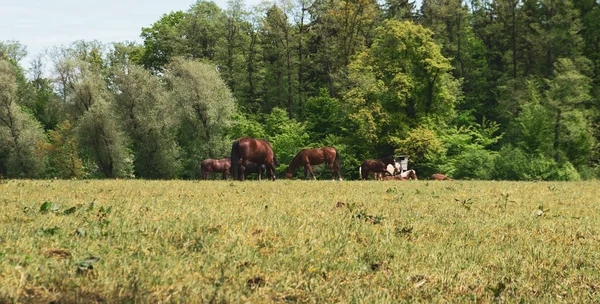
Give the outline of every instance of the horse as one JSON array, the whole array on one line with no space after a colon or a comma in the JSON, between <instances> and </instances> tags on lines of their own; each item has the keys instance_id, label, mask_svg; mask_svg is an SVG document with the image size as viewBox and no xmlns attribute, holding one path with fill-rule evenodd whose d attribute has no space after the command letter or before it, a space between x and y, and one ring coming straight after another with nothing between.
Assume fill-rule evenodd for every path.
<instances>
[{"instance_id":1,"label":"horse","mask_svg":"<svg viewBox=\"0 0 600 304\"><path fill-rule=\"evenodd\" d=\"M387 165L386 170L382 173L375 172L371 172L373 175L374 179L379 180L381 180L388 175L393 176L401 172L401 167L400 163L396 162L395 163L394 165L390 164ZM359 172L361 171L359 168Z\"/></svg>"},{"instance_id":2,"label":"horse","mask_svg":"<svg viewBox=\"0 0 600 304\"><path fill-rule=\"evenodd\" d=\"M453 180L453 179L443 174L433 174L431 177L432 180Z\"/></svg>"},{"instance_id":3,"label":"horse","mask_svg":"<svg viewBox=\"0 0 600 304\"><path fill-rule=\"evenodd\" d=\"M401 173L402 168L400 163L396 162L395 161L394 165L390 164L388 164L386 168L386 172L384 172L384 177L387 173L388 174L391 176L393 176L399 173ZM378 175L381 173L374 173L374 175ZM377 178L377 176L374 177Z\"/></svg>"},{"instance_id":4,"label":"horse","mask_svg":"<svg viewBox=\"0 0 600 304\"><path fill-rule=\"evenodd\" d=\"M266 166L263 164L259 165L256 163L252 162L248 162L246 165L244 173L244 178L247 179L247 177L251 174L257 174L262 176L263 174L266 170ZM279 167L280 166L280 162L279 161L275 155L273 155L273 159L275 167Z\"/></svg>"},{"instance_id":5,"label":"horse","mask_svg":"<svg viewBox=\"0 0 600 304\"><path fill-rule=\"evenodd\" d=\"M408 170L400 174L394 176L390 176L384 177L384 180L398 180L402 181L411 179L412 180L418 180L418 178L415 170Z\"/></svg>"},{"instance_id":6,"label":"horse","mask_svg":"<svg viewBox=\"0 0 600 304\"><path fill-rule=\"evenodd\" d=\"M274 155L270 143L264 139L256 139L249 137L245 137L237 140L232 144L231 154L232 170L232 175L234 179L243 181L246 164L251 161L259 165L265 165L271 180L275 181L275 172ZM259 181L261 178L261 173L259 170Z\"/></svg>"},{"instance_id":7,"label":"horse","mask_svg":"<svg viewBox=\"0 0 600 304\"><path fill-rule=\"evenodd\" d=\"M290 179L297 167L302 166L304 167L305 179L308 178L309 171L316 181L316 177L312 169L312 165L319 165L323 163L327 163L331 171L333 181L337 172L340 181L343 180L341 174L341 164L339 154L335 148L331 147L321 147L323 148L304 149L299 152L292 160L286 171L286 178Z\"/></svg>"},{"instance_id":8,"label":"horse","mask_svg":"<svg viewBox=\"0 0 600 304\"><path fill-rule=\"evenodd\" d=\"M387 156L377 160L365 160L361 165L359 169L359 173L361 176L362 180L366 180L370 172L373 172L376 180L381 180L382 176L386 171L388 165L392 165L393 167L396 162L392 156Z\"/></svg>"},{"instance_id":9,"label":"horse","mask_svg":"<svg viewBox=\"0 0 600 304\"><path fill-rule=\"evenodd\" d=\"M223 179L226 180L228 176L230 169L231 165L231 161L230 156L222 159L206 159L202 161L200 166L201 172L201 176L202 180L206 180L208 175L213 172L223 172Z\"/></svg>"}]
</instances>

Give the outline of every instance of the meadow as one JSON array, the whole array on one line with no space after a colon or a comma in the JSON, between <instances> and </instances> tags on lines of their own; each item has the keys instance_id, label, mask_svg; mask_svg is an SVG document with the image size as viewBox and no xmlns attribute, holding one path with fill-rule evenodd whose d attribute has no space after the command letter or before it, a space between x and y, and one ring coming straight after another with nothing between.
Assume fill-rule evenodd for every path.
<instances>
[{"instance_id":1,"label":"meadow","mask_svg":"<svg viewBox=\"0 0 600 304\"><path fill-rule=\"evenodd\" d=\"M500 182L454 181L442 182L278 181L274 182L98 180L61 181L5 180L0 186L0 303L92 303L97 302L122 303L209 302L213 303L264 302L386 303L409 302L566 302L571 303L600 302L600 182Z\"/></svg>"}]
</instances>

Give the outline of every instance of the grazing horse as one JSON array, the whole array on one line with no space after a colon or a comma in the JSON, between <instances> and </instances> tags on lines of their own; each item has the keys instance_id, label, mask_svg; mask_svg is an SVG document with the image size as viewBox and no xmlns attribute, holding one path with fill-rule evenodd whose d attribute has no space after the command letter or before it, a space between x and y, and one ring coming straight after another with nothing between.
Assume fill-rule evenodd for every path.
<instances>
[{"instance_id":1,"label":"grazing horse","mask_svg":"<svg viewBox=\"0 0 600 304\"><path fill-rule=\"evenodd\" d=\"M246 180L248 176L252 174L257 174L262 176L265 171L266 171L266 167L264 164L260 165L257 164L253 162L248 162L246 165L244 173L244 177ZM273 159L275 167L279 167L280 163L276 156L274 155L273 154Z\"/></svg>"},{"instance_id":2,"label":"grazing horse","mask_svg":"<svg viewBox=\"0 0 600 304\"><path fill-rule=\"evenodd\" d=\"M443 174L433 174L431 177L432 180L452 180L454 179L450 178Z\"/></svg>"},{"instance_id":3,"label":"grazing horse","mask_svg":"<svg viewBox=\"0 0 600 304\"><path fill-rule=\"evenodd\" d=\"M201 172L201 176L202 180L206 180L208 175L213 172L223 172L223 179L226 180L228 176L230 169L231 165L231 161L230 156L222 159L206 159L202 161L200 166Z\"/></svg>"},{"instance_id":4,"label":"grazing horse","mask_svg":"<svg viewBox=\"0 0 600 304\"><path fill-rule=\"evenodd\" d=\"M341 167L339 154L335 148L331 147L321 147L323 148L303 149L294 157L286 171L286 178L291 178L297 167L302 166L304 167L305 179L307 179L309 171L315 181L316 177L312 169L312 165L319 165L326 162L328 164L332 174L332 180L335 180L336 172L340 181L343 180L340 171Z\"/></svg>"},{"instance_id":5,"label":"grazing horse","mask_svg":"<svg viewBox=\"0 0 600 304\"><path fill-rule=\"evenodd\" d=\"M384 180L398 180L402 181L411 179L412 180L418 180L418 178L415 170L408 170L400 174L394 176L390 176L384 177Z\"/></svg>"},{"instance_id":6,"label":"grazing horse","mask_svg":"<svg viewBox=\"0 0 600 304\"><path fill-rule=\"evenodd\" d=\"M388 164L393 166L396 162L392 156L382 157L380 160L365 160L361 165L359 169L359 173L364 181L368 178L370 172L373 172L376 180L380 180L386 171Z\"/></svg>"},{"instance_id":7,"label":"grazing horse","mask_svg":"<svg viewBox=\"0 0 600 304\"><path fill-rule=\"evenodd\" d=\"M275 181L275 171L274 156L271 145L267 140L261 139L258 140L250 137L246 137L236 140L232 145L231 153L232 171L232 175L234 179L243 181L244 177L245 167L248 162L253 162L259 165L265 165L267 172L272 180ZM261 173L259 170L259 181L261 178Z\"/></svg>"}]
</instances>

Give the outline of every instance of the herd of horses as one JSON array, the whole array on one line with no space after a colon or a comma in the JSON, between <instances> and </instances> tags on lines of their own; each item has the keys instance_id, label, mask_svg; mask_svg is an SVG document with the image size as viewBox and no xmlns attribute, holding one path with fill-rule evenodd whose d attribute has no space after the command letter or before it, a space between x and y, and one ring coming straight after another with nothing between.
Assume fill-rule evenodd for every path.
<instances>
[{"instance_id":1,"label":"herd of horses","mask_svg":"<svg viewBox=\"0 0 600 304\"><path fill-rule=\"evenodd\" d=\"M276 180L275 168L281 165L274 153L268 140L245 137L235 141L232 145L230 157L219 159L206 159L202 161L200 166L202 179L206 180L210 173L222 173L223 179L227 179L230 173L234 180L244 180L251 174L258 174L259 181L265 173L270 180ZM295 170L300 167L304 167L304 176L306 180L310 174L315 181L316 179L312 166L319 165L325 163L329 166L333 180L337 179L342 180L340 155L334 147L320 147L322 148L303 149L293 158L285 173L285 178L291 178ZM391 155L377 160L364 160L359 169L359 173L364 181L372 174L376 180L418 180L415 170L401 171L401 166ZM451 180L443 174L434 174L431 179L442 180Z\"/></svg>"}]
</instances>

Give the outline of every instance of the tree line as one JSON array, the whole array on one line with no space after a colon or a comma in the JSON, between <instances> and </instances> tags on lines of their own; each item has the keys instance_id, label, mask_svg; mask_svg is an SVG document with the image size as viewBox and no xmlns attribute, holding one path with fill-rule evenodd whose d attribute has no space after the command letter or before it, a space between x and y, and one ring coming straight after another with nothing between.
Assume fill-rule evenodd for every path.
<instances>
[{"instance_id":1,"label":"tree line","mask_svg":"<svg viewBox=\"0 0 600 304\"><path fill-rule=\"evenodd\" d=\"M143 43L117 42L106 46L96 41L76 41L70 45L52 47L33 61L28 72L21 65L27 49L17 41L0 41L0 174L7 177L66 178L140 177L152 179L199 178L201 159L226 157L234 139L244 136L268 138L284 169L298 151L306 147L333 146L340 152L344 177L357 178L361 160L395 154L409 155L410 167L425 176L439 172L461 179L575 180L596 178L599 173L598 132L600 92L600 1L594 0L424 0L419 8L410 0L315 0L278 0L247 9L241 0L229 0L227 9L221 9L213 2L201 0L187 10L168 13L140 33Z\"/></svg>"}]
</instances>

